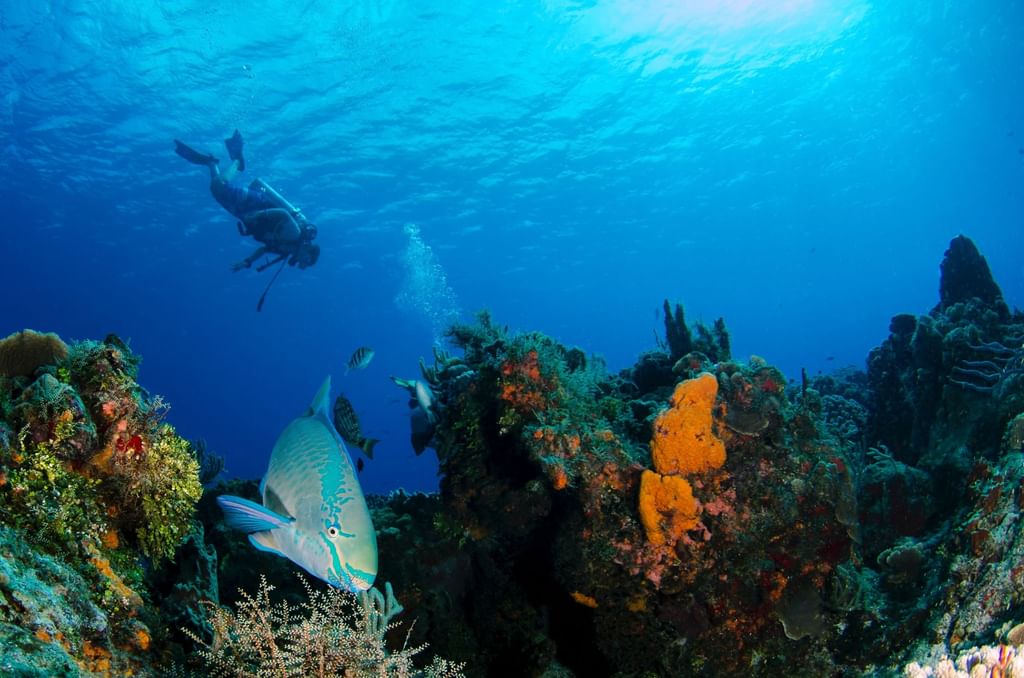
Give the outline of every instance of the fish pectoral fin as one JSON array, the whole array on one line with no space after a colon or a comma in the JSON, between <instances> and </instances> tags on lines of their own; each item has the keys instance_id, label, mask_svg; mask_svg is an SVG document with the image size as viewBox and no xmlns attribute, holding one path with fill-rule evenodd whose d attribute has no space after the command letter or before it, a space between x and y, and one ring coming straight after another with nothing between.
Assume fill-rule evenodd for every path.
<instances>
[{"instance_id":1,"label":"fish pectoral fin","mask_svg":"<svg viewBox=\"0 0 1024 678\"><path fill-rule=\"evenodd\" d=\"M221 495L216 499L224 514L226 523L233 529L248 533L255 533L267 531L288 525L295 520L282 516L259 504L240 497L229 495Z\"/></svg>"},{"instance_id":2,"label":"fish pectoral fin","mask_svg":"<svg viewBox=\"0 0 1024 678\"><path fill-rule=\"evenodd\" d=\"M258 550L284 557L287 557L280 549L277 544L275 536L273 531L261 531L249 535L249 541Z\"/></svg>"}]
</instances>

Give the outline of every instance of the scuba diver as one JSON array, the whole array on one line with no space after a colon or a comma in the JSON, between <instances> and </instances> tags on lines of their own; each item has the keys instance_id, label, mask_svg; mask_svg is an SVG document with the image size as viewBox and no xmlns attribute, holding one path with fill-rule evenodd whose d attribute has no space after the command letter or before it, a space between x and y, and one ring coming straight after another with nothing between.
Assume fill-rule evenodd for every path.
<instances>
[{"instance_id":1,"label":"scuba diver","mask_svg":"<svg viewBox=\"0 0 1024 678\"><path fill-rule=\"evenodd\" d=\"M175 153L192 164L208 167L211 194L222 207L236 218L239 234L252 237L262 245L246 258L232 265L233 272L248 268L266 255L268 260L256 267L261 272L281 261L281 267L274 276L260 300L257 310L261 309L267 292L286 263L304 269L317 263L321 248L313 242L317 234L316 226L307 220L303 214L260 178L255 179L246 187L234 184L233 179L246 168L243 152L244 140L237 129L232 136L225 140L225 145L232 163L222 172L217 158L210 154L204 154L175 139Z\"/></svg>"}]
</instances>

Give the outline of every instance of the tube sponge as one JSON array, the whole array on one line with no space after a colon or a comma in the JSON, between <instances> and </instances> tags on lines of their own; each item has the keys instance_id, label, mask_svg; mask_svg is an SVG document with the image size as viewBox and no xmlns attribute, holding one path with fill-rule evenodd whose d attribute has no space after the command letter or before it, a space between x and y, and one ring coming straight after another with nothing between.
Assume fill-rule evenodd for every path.
<instances>
[{"instance_id":1,"label":"tube sponge","mask_svg":"<svg viewBox=\"0 0 1024 678\"><path fill-rule=\"evenodd\" d=\"M29 377L41 366L55 364L68 356L68 346L54 333L41 333L27 329L20 332L16 332L0 340L0 375L10 377Z\"/></svg>"}]
</instances>

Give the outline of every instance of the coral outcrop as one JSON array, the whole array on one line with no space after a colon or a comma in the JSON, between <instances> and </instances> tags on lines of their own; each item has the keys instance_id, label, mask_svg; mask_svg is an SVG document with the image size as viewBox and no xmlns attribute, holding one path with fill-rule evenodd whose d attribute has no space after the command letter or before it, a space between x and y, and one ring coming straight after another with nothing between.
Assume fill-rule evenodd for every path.
<instances>
[{"instance_id":1,"label":"coral outcrop","mask_svg":"<svg viewBox=\"0 0 1024 678\"><path fill-rule=\"evenodd\" d=\"M849 370L792 383L759 356L737 362L724 350L726 331L698 333L686 346L682 308L665 310L672 349L646 352L634 367L610 376L595 358L569 360L571 351L539 333L511 334L483 315L477 324L453 327L451 338L463 356L443 355L427 373L439 404L435 442L443 478L438 498L380 505L382 575L414 594L408 610L419 618L415 635L468 662L470 675L570 673L578 675L898 675L909 661L936 662L976 644L1005 642L1003 632L1021 621L1021 456L1024 452L1023 375L1013 348L1024 334L1020 313L1004 314L969 241L956 240L943 267L942 303L928 315L894 317L889 337L869 356L867 371ZM446 645L445 629L457 629L458 641Z\"/></svg>"},{"instance_id":2,"label":"coral outcrop","mask_svg":"<svg viewBox=\"0 0 1024 678\"><path fill-rule=\"evenodd\" d=\"M439 494L370 497L380 552L379 581L391 582L405 604L409 648L428 642L437 653L466 663L466 675L725 676L1009 675L1019 670L1024 616L1024 314L1009 310L980 252L962 235L953 241L941 266L940 303L926 315L895 315L888 336L868 356L866 367L790 382L762 357L734 360L723 320L690 333L680 305L666 307L666 341L618 374L609 374L601 359L537 333L511 333L486 315L450 329L453 353L434 349L434 362L419 367L434 396L432 441L442 471ZM290 561L253 551L243 535L224 530L214 501L217 491L257 498L256 482L228 481L200 501L201 530L188 520L198 494L199 450L179 438L163 420L164 407L135 383L136 360L121 342L73 344L65 357L37 361L28 375L0 377L0 643L17 644L13 665L92 675L148 674L157 653L184 657L191 641L167 628L184 626L213 664L257 670L274 664L239 640L293 627L258 613L301 606L317 623L295 617L293 632L322 641L334 597L296 586ZM157 562L176 552L179 568L141 576L140 552ZM401 642L375 623L369 648ZM203 602L237 604L235 615Z\"/></svg>"},{"instance_id":3,"label":"coral outcrop","mask_svg":"<svg viewBox=\"0 0 1024 678\"><path fill-rule=\"evenodd\" d=\"M157 612L149 606L144 564L158 565L171 557L191 528L194 506L202 492L193 448L162 420L166 408L159 398L150 397L136 382L138 360L116 336L104 342L83 341L67 347L54 335L18 334L22 368L0 377L0 535L10 546L3 548L4 572L0 586L11 587L11 593L0 596L0 647L19 647L21 664L48 667L43 675L73 675L67 665L84 675L154 675L153 637L162 631ZM49 349L24 350L24 342L45 342Z\"/></svg>"},{"instance_id":4,"label":"coral outcrop","mask_svg":"<svg viewBox=\"0 0 1024 678\"><path fill-rule=\"evenodd\" d=\"M814 665L843 616L830 609L831 584L840 568L851 563L852 484L840 450L831 448L814 427L799 427L801 410L788 400L782 375L763 361L714 361L693 349L675 361L663 353L666 367L651 393L631 378L637 369L609 376L598 358L583 359L540 333L510 334L483 316L477 325L455 327L450 335L464 356L444 359L431 374L450 373L431 382L438 399L437 450L442 472L440 501L432 507L431 537L418 540L419 569L400 564L408 547L381 536L382 572L400 590L420 590L408 609L462 630L458 646L446 646L443 628L421 628L422 637L456 659L469 659L468 672L528 674L567 669L582 675L684 672L711 665L738 670L761 652L771 655L766 672L797 660ZM453 592L441 596L428 581L449 581ZM814 644L793 646L790 637L815 638Z\"/></svg>"}]
</instances>

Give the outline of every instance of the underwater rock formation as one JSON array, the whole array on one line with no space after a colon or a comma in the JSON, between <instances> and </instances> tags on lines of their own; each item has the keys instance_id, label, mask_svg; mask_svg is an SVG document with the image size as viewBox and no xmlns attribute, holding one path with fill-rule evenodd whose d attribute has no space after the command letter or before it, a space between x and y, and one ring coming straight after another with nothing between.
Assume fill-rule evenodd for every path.
<instances>
[{"instance_id":1,"label":"underwater rock formation","mask_svg":"<svg viewBox=\"0 0 1024 678\"><path fill-rule=\"evenodd\" d=\"M157 675L155 638L164 638L164 624L148 600L144 561L156 566L170 558L192 527L193 508L201 493L197 462L189 444L162 420L166 408L159 398L150 397L136 382L138 360L116 336L104 342L84 341L68 347L54 335L15 334L16 359L8 352L5 363L22 365L0 376L0 555L0 647L17 649L15 655L5 651L5 668L19 667L23 675Z\"/></svg>"},{"instance_id":2,"label":"underwater rock formation","mask_svg":"<svg viewBox=\"0 0 1024 678\"><path fill-rule=\"evenodd\" d=\"M439 403L437 451L442 473L440 497L417 508L404 498L395 531L380 514L382 576L403 589L421 592L408 609L419 616L417 634L455 659L468 659L473 675L539 675L545 671L568 670L579 675L686 672L702 666L736 671L764 652L766 673L797 661L813 667L840 616L829 608L831 578L853 555L850 533L856 514L847 464L812 428L800 430L780 372L759 359L716 362L690 351L670 378L677 390L660 397L623 387L638 370L608 376L598 360L570 360L571 351L539 333L511 335L483 316L478 325L454 327L450 336L460 349L458 377L433 382ZM459 629L457 642L447 645L446 628ZM434 589L434 581L453 587L447 591ZM796 638L814 639L812 643L794 644ZM405 561L415 552L416 566Z\"/></svg>"},{"instance_id":3,"label":"underwater rock formation","mask_svg":"<svg viewBox=\"0 0 1024 678\"><path fill-rule=\"evenodd\" d=\"M461 355L438 350L420 372L435 397L435 447L441 471L440 492L368 498L378 532L381 582L391 582L413 626L371 630L373 651L429 643L433 652L467 663L466 675L751 675L897 676L970 669L998 676L1019 665L1024 623L1024 314L1009 310L973 242L955 238L941 267L940 303L926 315L895 315L888 336L869 354L865 368L791 382L759 356L733 360L724 321L690 335L680 306L666 311L667 346L644 353L631 368L608 375L601 360L538 333L511 333L482 312L476 323L452 326L448 338ZM230 481L207 493L192 524L200 455L161 421L162 407L135 383L136 360L118 340L73 344L66 356L38 362L30 375L0 378L0 547L10 538L24 542L0 550L0 643L18 643L13 660L44 675L77 670L86 675L152 674L158 652L202 672L195 651L254 669L262 662L226 630L262 605L323 613L336 603L320 588L304 586L287 560L253 551L245 536L222 528L216 493L256 498L256 482ZM141 575L139 552L158 560L176 552L177 567ZM147 458L176 470L172 480L148 470ZM329 625L295 620L311 639ZM424 661L398 650L403 662Z\"/></svg>"},{"instance_id":4,"label":"underwater rock formation","mask_svg":"<svg viewBox=\"0 0 1024 678\"><path fill-rule=\"evenodd\" d=\"M950 243L940 267L940 300L933 313L945 311L957 304L968 302L975 299L984 306L994 310L1002 322L1009 318L1009 309L985 259L972 241L964 235L958 235Z\"/></svg>"},{"instance_id":5,"label":"underwater rock formation","mask_svg":"<svg viewBox=\"0 0 1024 678\"><path fill-rule=\"evenodd\" d=\"M1004 315L969 240L953 242L943 270L942 303L928 315L894 317L889 338L869 356L866 372L848 371L788 386L782 374L757 356L743 362L693 349L679 357L681 310L670 312L675 350L649 352L619 375L606 375L592 359L584 369L569 370L566 348L539 333L509 334L484 315L478 325L456 326L449 335L464 356L444 356L444 369L457 365L458 378L431 381L439 402L437 451L442 473L440 497L395 500L395 511L380 507L382 575L415 592L416 635L469 662L469 675L645 675L898 675L909 661L939 661L941 654L967 651L971 644L1004 642L1004 631L1022 620L1021 483L1024 425L1021 377L1011 360L1001 362L996 388L964 388L956 373L995 345L1012 346L1024 332L1019 313ZM457 629L449 646L444 629Z\"/></svg>"}]
</instances>

